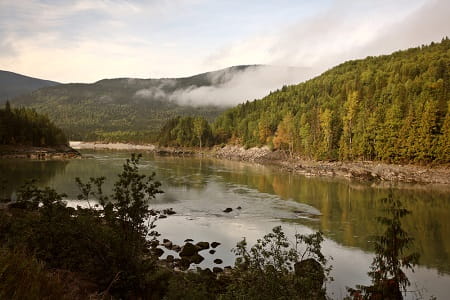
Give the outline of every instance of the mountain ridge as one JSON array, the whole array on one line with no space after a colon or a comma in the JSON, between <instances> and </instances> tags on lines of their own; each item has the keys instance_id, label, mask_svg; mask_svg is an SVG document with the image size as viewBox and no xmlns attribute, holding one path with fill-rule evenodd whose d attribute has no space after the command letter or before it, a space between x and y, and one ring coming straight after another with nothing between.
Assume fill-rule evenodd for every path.
<instances>
[{"instance_id":1,"label":"mountain ridge","mask_svg":"<svg viewBox=\"0 0 450 300\"><path fill-rule=\"evenodd\" d=\"M58 85L61 83L53 81L37 78L9 71L4 70L0 70L0 104L19 96L36 90L45 87Z\"/></svg>"},{"instance_id":2,"label":"mountain ridge","mask_svg":"<svg viewBox=\"0 0 450 300\"><path fill-rule=\"evenodd\" d=\"M260 65L241 65L214 71L202 73L187 77L175 78L146 79L134 78L121 78L103 79L93 83L71 83L42 88L25 95L16 97L11 101L12 105L30 107L41 113L48 115L55 123L66 131L71 140L110 140L112 133L123 136L124 141L135 142L152 141L143 136L156 134L164 122L176 116L201 116L211 121L227 108L233 106L229 99L238 97L239 101L251 100L257 97L252 97L254 90L260 90L259 81L265 84L272 74L283 74L286 80L292 77L291 74L298 73L303 69ZM138 138L125 138L126 135L140 136ZM273 85L278 89L279 84Z\"/></svg>"}]
</instances>

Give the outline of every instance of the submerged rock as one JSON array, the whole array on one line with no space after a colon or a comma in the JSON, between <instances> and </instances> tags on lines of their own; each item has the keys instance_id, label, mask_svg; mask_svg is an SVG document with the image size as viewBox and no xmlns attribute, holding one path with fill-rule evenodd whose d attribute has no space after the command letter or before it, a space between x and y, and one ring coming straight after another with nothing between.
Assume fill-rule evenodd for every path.
<instances>
[{"instance_id":1,"label":"submerged rock","mask_svg":"<svg viewBox=\"0 0 450 300\"><path fill-rule=\"evenodd\" d=\"M195 245L200 248L200 252L202 250L209 249L210 247L209 242L199 242Z\"/></svg>"},{"instance_id":2,"label":"submerged rock","mask_svg":"<svg viewBox=\"0 0 450 300\"><path fill-rule=\"evenodd\" d=\"M188 242L182 247L180 253L179 252L180 257L189 257L194 255L198 253L199 250L198 247L197 247L191 243Z\"/></svg>"},{"instance_id":3,"label":"submerged rock","mask_svg":"<svg viewBox=\"0 0 450 300\"><path fill-rule=\"evenodd\" d=\"M212 248L214 248L218 247L221 243L217 242L212 242L211 245Z\"/></svg>"}]
</instances>

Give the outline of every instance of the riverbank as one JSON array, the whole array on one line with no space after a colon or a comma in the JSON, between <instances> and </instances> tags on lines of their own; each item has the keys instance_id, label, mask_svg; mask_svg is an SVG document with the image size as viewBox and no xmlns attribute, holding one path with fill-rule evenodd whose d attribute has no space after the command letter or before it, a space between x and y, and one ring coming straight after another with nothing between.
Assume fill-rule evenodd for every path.
<instances>
[{"instance_id":1,"label":"riverbank","mask_svg":"<svg viewBox=\"0 0 450 300\"><path fill-rule=\"evenodd\" d=\"M295 172L307 176L322 176L343 177L353 179L368 181L384 181L414 183L437 184L450 185L450 166L429 166L388 164L379 162L365 161L344 162L340 161L331 162L310 160L295 156L291 158L286 153L279 151L272 151L267 147L246 149L242 147L229 145L215 150L215 156L219 158L246 161L264 164L274 164L288 171Z\"/></svg>"},{"instance_id":2,"label":"riverbank","mask_svg":"<svg viewBox=\"0 0 450 300\"><path fill-rule=\"evenodd\" d=\"M65 145L60 145L49 147L38 147L18 145L0 145L0 158L7 159L17 158L24 159L37 159L41 160L54 159L69 159L78 158L82 155L77 151L69 146Z\"/></svg>"},{"instance_id":3,"label":"riverbank","mask_svg":"<svg viewBox=\"0 0 450 300\"><path fill-rule=\"evenodd\" d=\"M111 144L95 143L71 142L70 145L76 149L113 150L139 150L150 151L160 155L186 155L201 156L263 164L275 165L287 171L293 172L307 176L317 176L340 177L351 179L367 181L376 181L431 184L450 185L450 166L446 165L442 166L432 166L410 165L388 164L379 162L365 161L344 162L340 161L331 162L329 161L318 161L306 159L298 156L291 157L282 151L273 151L266 147L257 147L246 149L244 147L228 145L223 147L214 147L200 150L199 148L181 148L159 147L151 145Z\"/></svg>"}]
</instances>

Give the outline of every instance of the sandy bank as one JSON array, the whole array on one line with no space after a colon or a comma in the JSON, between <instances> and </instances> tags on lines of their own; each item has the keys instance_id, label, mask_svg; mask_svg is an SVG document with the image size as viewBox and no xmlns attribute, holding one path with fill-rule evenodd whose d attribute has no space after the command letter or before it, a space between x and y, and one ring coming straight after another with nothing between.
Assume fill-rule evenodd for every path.
<instances>
[{"instance_id":1,"label":"sandy bank","mask_svg":"<svg viewBox=\"0 0 450 300\"><path fill-rule=\"evenodd\" d=\"M82 149L105 150L142 150L153 151L157 148L153 145L138 145L122 143L106 143L86 142L74 141L70 141L70 147L74 148L75 149Z\"/></svg>"}]
</instances>

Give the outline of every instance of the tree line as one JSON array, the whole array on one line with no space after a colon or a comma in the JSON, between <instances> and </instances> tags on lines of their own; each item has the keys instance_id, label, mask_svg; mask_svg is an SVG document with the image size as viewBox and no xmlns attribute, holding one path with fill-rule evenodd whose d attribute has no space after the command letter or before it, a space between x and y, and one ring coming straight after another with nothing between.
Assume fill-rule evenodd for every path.
<instances>
[{"instance_id":1,"label":"tree line","mask_svg":"<svg viewBox=\"0 0 450 300\"><path fill-rule=\"evenodd\" d=\"M450 41L446 36L441 42L380 56L345 62L306 82L290 86L285 86L260 100L248 101L224 112L210 125L214 144L227 143L243 145L247 147L267 145L274 149L280 149L305 157L321 160L370 160L400 163L446 163L450 160ZM163 143L168 143L167 138L173 142L180 136L179 132L176 137L164 135Z\"/></svg>"},{"instance_id":2,"label":"tree line","mask_svg":"<svg viewBox=\"0 0 450 300\"><path fill-rule=\"evenodd\" d=\"M47 116L39 114L34 109L20 108L12 108L9 102L6 102L5 107L6 108L0 109L0 145L14 145L37 146L52 146L65 144L69 143L63 131L57 127L49 120Z\"/></svg>"}]
</instances>

